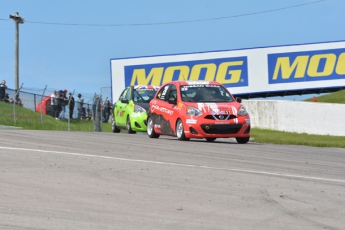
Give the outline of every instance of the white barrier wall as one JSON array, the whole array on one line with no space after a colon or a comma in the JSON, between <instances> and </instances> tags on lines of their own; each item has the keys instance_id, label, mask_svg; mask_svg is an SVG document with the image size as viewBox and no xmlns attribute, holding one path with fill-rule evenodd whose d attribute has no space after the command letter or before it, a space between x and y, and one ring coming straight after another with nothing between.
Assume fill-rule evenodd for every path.
<instances>
[{"instance_id":1,"label":"white barrier wall","mask_svg":"<svg viewBox=\"0 0 345 230\"><path fill-rule=\"evenodd\" d=\"M316 102L277 101L242 100L242 103L246 108L250 114L251 124L253 128L261 128L281 131L313 134L322 135L345 136L345 104L322 103Z\"/></svg>"}]
</instances>

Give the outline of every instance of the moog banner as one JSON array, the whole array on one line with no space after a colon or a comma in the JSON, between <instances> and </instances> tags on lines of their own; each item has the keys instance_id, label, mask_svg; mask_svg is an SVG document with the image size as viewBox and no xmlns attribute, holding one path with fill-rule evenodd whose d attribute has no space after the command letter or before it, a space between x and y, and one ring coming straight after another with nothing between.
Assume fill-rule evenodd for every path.
<instances>
[{"instance_id":1,"label":"moog banner","mask_svg":"<svg viewBox=\"0 0 345 230\"><path fill-rule=\"evenodd\" d=\"M216 81L221 83L227 87L232 94L254 94L266 92L285 92L294 90L328 88L337 88L345 85L345 41L333 42L293 45L222 51L218 51L184 54L179 54L159 56L139 57L120 59L111 59L111 80L113 101L117 99L124 87L131 85L152 85L159 86L166 82L174 80L199 80Z\"/></svg>"}]
</instances>

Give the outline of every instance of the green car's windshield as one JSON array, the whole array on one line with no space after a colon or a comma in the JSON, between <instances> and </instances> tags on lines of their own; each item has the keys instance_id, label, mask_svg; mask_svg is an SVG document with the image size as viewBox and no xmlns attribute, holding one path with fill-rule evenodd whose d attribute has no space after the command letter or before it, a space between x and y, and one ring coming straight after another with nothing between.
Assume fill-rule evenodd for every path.
<instances>
[{"instance_id":1,"label":"green car's windshield","mask_svg":"<svg viewBox=\"0 0 345 230\"><path fill-rule=\"evenodd\" d=\"M230 94L226 89L226 88L220 85L212 85L207 84L203 85L188 85L180 86L181 95L182 101L189 102L230 102L234 101L233 97Z\"/></svg>"},{"instance_id":2,"label":"green car's windshield","mask_svg":"<svg viewBox=\"0 0 345 230\"><path fill-rule=\"evenodd\" d=\"M134 88L134 99L133 97L134 102L145 103L149 103L154 97L158 89L158 87L148 86L138 86Z\"/></svg>"}]
</instances>

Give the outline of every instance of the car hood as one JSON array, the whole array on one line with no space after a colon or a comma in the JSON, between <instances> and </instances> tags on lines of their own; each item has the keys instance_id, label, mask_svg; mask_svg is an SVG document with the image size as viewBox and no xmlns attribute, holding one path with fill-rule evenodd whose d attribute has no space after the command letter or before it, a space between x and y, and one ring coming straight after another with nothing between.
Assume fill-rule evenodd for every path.
<instances>
[{"instance_id":1,"label":"car hood","mask_svg":"<svg viewBox=\"0 0 345 230\"><path fill-rule=\"evenodd\" d=\"M149 111L149 103L140 103L136 102L133 104L138 105L142 107L147 111Z\"/></svg>"},{"instance_id":2,"label":"car hood","mask_svg":"<svg viewBox=\"0 0 345 230\"><path fill-rule=\"evenodd\" d=\"M199 109L202 113L214 115L229 114L237 116L238 111L241 106L241 104L237 102L231 102L223 103L225 102L221 102L217 103L185 103L185 105L192 106Z\"/></svg>"}]
</instances>

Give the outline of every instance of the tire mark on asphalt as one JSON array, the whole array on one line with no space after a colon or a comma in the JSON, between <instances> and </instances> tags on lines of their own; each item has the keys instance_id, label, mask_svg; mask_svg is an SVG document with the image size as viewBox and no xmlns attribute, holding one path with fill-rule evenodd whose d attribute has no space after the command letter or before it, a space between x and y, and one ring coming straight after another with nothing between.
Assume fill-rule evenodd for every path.
<instances>
[{"instance_id":1,"label":"tire mark on asphalt","mask_svg":"<svg viewBox=\"0 0 345 230\"><path fill-rule=\"evenodd\" d=\"M261 191L264 195L263 194L263 199L267 202L276 206L277 206L278 209L292 217L305 221L323 229L336 230L340 230L340 229L333 227L308 218L293 211L292 211L284 206L280 203L272 198L266 189L263 190L265 191Z\"/></svg>"}]
</instances>

